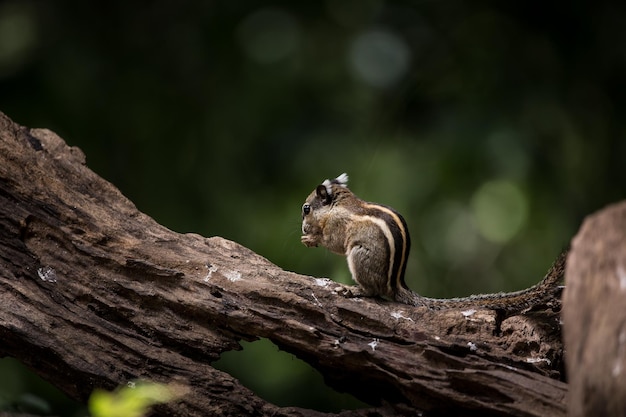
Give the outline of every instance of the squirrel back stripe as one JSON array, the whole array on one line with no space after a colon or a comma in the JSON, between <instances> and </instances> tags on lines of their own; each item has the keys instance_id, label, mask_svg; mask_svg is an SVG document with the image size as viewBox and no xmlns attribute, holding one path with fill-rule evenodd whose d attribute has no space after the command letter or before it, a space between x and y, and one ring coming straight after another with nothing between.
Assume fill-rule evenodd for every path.
<instances>
[{"instance_id":1,"label":"squirrel back stripe","mask_svg":"<svg viewBox=\"0 0 626 417\"><path fill-rule=\"evenodd\" d=\"M399 286L406 287L404 278L406 267L406 263L410 249L410 237L406 223L402 216L394 210L385 206L373 203L363 203L366 210L373 210L375 214L379 216L389 230L395 251L391 254L389 273L388 277L390 289L394 293Z\"/></svg>"}]
</instances>

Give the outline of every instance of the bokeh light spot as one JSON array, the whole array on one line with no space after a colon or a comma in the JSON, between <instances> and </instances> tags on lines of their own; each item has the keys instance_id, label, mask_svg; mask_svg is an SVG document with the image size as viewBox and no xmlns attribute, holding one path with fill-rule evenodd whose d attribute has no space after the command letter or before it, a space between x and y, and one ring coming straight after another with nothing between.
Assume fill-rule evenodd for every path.
<instances>
[{"instance_id":1,"label":"bokeh light spot","mask_svg":"<svg viewBox=\"0 0 626 417\"><path fill-rule=\"evenodd\" d=\"M355 38L352 44L350 52L350 64L356 76L372 86L382 88L390 86L399 80L407 71L410 59L410 51L405 41L395 34L386 30L378 29L363 32Z\"/></svg>"},{"instance_id":2,"label":"bokeh light spot","mask_svg":"<svg viewBox=\"0 0 626 417\"><path fill-rule=\"evenodd\" d=\"M300 37L298 24L293 16L283 10L276 8L268 8L255 12L244 19L240 24L238 28L239 39L246 55L256 62L263 64L272 64L285 58L292 53L298 46Z\"/></svg>"},{"instance_id":3,"label":"bokeh light spot","mask_svg":"<svg viewBox=\"0 0 626 417\"><path fill-rule=\"evenodd\" d=\"M18 8L13 3L0 7L0 76L10 74L18 70L27 60L33 50L37 40L37 32L35 24L30 14L24 9Z\"/></svg>"},{"instance_id":4,"label":"bokeh light spot","mask_svg":"<svg viewBox=\"0 0 626 417\"><path fill-rule=\"evenodd\" d=\"M520 187L510 181L504 180L493 180L485 183L476 191L472 198L471 204L476 225L479 231L487 240L498 243L504 243L513 238L522 228L526 223L528 211L528 204L527 199Z\"/></svg>"}]
</instances>

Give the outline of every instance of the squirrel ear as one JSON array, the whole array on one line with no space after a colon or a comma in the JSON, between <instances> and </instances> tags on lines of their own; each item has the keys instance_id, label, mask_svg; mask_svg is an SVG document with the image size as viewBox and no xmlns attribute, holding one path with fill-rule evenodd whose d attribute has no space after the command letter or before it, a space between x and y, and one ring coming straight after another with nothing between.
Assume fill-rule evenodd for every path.
<instances>
[{"instance_id":1,"label":"squirrel ear","mask_svg":"<svg viewBox=\"0 0 626 417\"><path fill-rule=\"evenodd\" d=\"M316 191L316 196L322 200L323 204L329 204L332 200L332 196L331 192L330 187L323 184L317 186Z\"/></svg>"},{"instance_id":2,"label":"squirrel ear","mask_svg":"<svg viewBox=\"0 0 626 417\"><path fill-rule=\"evenodd\" d=\"M348 180L349 178L347 174L348 173L344 173L340 175L335 179L332 182L337 184L345 188L347 187Z\"/></svg>"}]
</instances>

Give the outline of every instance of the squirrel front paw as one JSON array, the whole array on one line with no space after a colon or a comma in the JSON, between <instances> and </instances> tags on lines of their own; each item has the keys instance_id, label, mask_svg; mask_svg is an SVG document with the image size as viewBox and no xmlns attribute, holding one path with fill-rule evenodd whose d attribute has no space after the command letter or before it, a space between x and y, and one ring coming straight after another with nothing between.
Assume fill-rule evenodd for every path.
<instances>
[{"instance_id":1,"label":"squirrel front paw","mask_svg":"<svg viewBox=\"0 0 626 417\"><path fill-rule=\"evenodd\" d=\"M314 236L310 235L305 235L301 236L301 241L305 246L310 247L317 247L318 245L317 239Z\"/></svg>"}]
</instances>

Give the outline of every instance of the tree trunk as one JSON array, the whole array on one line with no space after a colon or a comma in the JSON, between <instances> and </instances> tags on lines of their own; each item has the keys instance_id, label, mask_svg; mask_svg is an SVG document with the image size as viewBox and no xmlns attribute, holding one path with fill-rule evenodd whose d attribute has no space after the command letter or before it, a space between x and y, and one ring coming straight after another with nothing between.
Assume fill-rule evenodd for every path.
<instances>
[{"instance_id":1,"label":"tree trunk","mask_svg":"<svg viewBox=\"0 0 626 417\"><path fill-rule=\"evenodd\" d=\"M95 387L112 388L138 378L184 385L187 393L180 400L157 408L157 413L170 416L320 416L326 414L304 409L278 407L261 399L229 375L210 366L223 352L240 348L238 341L266 338L317 368L333 388L348 392L371 404L373 408L342 412L344 416L389 415L402 414L508 416L564 416L567 387L563 380L563 352L558 312L544 311L506 319L500 336L493 336L494 312L433 311L372 299L347 298L338 292L341 284L285 271L247 249L223 238L173 233L136 209L116 188L86 168L84 155L48 130L23 128L0 114L0 354L15 357L68 394L83 402Z\"/></svg>"},{"instance_id":2,"label":"tree trunk","mask_svg":"<svg viewBox=\"0 0 626 417\"><path fill-rule=\"evenodd\" d=\"M626 203L622 202L611 206L587 218L572 243L566 274L567 287L564 296L564 334L567 348L568 368L571 390L568 410L570 416L626 416Z\"/></svg>"}]
</instances>

